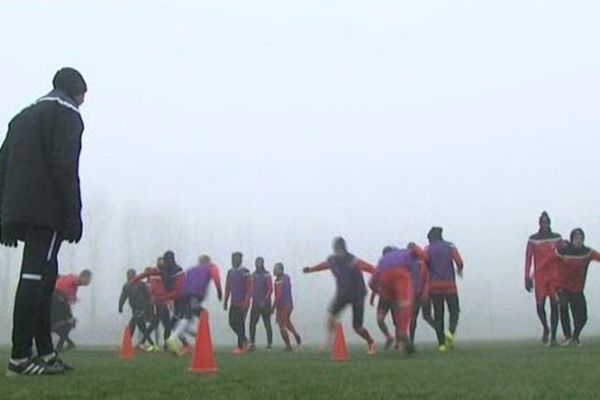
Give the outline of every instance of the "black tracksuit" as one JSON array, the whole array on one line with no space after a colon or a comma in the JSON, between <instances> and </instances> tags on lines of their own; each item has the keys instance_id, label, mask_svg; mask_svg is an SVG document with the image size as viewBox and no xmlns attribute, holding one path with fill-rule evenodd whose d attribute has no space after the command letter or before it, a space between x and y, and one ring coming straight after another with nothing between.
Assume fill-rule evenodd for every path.
<instances>
[{"instance_id":1,"label":"black tracksuit","mask_svg":"<svg viewBox=\"0 0 600 400\"><path fill-rule=\"evenodd\" d=\"M82 132L84 127L77 105L71 97L61 90L53 90L13 118L9 125L8 132L0 150L0 220L3 242L18 240L24 241L24 256L16 295L13 319L13 343L12 358L18 359L32 356L32 344L35 339L39 357L54 352L50 330L52 296L58 273L57 255L65 232L74 221L81 221L81 201L78 171Z\"/></svg>"},{"instance_id":2,"label":"black tracksuit","mask_svg":"<svg viewBox=\"0 0 600 400\"><path fill-rule=\"evenodd\" d=\"M132 317L129 324L131 334L134 334L136 327L139 329L143 336L142 343L147 341L151 344L153 344L149 331L146 325L146 316L149 312L150 308L150 295L146 283L140 282L131 284L127 283L123 287L119 302L119 312L123 312L123 306L127 300L132 311Z\"/></svg>"}]
</instances>

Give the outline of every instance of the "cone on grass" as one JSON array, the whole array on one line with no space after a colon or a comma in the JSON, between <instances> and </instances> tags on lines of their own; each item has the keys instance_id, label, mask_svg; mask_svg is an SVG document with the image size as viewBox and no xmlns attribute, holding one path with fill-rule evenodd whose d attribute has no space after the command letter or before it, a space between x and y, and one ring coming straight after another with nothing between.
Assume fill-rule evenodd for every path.
<instances>
[{"instance_id":1,"label":"cone on grass","mask_svg":"<svg viewBox=\"0 0 600 400\"><path fill-rule=\"evenodd\" d=\"M200 316L198 328L192 361L189 371L199 375L214 374L218 372L218 370L214 355L210 329L208 315L207 311L203 311Z\"/></svg>"},{"instance_id":2,"label":"cone on grass","mask_svg":"<svg viewBox=\"0 0 600 400\"><path fill-rule=\"evenodd\" d=\"M337 323L336 326L335 338L333 348L332 360L336 362L345 362L349 361L349 356L344 334L343 327L341 323Z\"/></svg>"},{"instance_id":3,"label":"cone on grass","mask_svg":"<svg viewBox=\"0 0 600 400\"><path fill-rule=\"evenodd\" d=\"M132 335L129 325L124 329L121 348L120 355L121 360L132 360L134 357L134 351L132 341Z\"/></svg>"}]
</instances>

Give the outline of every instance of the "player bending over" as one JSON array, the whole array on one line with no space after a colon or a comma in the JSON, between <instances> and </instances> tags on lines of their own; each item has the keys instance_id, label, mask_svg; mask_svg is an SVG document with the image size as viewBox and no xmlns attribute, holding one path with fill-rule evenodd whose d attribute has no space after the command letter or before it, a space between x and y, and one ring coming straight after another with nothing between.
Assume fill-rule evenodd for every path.
<instances>
[{"instance_id":1,"label":"player bending over","mask_svg":"<svg viewBox=\"0 0 600 400\"><path fill-rule=\"evenodd\" d=\"M556 257L556 246L558 242L562 240L560 235L551 231L551 221L548 213L544 211L539 218L539 231L531 236L528 241L526 250L525 271L525 288L529 292L535 289L536 308L538 317L543 329L542 342L551 346L555 346L559 315L556 289L558 274L558 267L559 261ZM549 300L550 306L550 329L548 326L546 310L546 300Z\"/></svg>"},{"instance_id":2,"label":"player bending over","mask_svg":"<svg viewBox=\"0 0 600 400\"><path fill-rule=\"evenodd\" d=\"M197 324L197 320L200 314L203 310L202 304L205 300L210 282L213 281L217 291L217 296L220 302L222 299L222 290L219 270L217 266L212 263L209 256L204 255L199 258L199 264L186 272L185 279L181 296L178 300L182 305L182 314L175 327L171 335L167 341L167 345L170 351L177 355L182 356L184 352L181 344L186 333L195 336L196 332L194 328Z\"/></svg>"},{"instance_id":3,"label":"player bending over","mask_svg":"<svg viewBox=\"0 0 600 400\"><path fill-rule=\"evenodd\" d=\"M246 318L252 293L252 280L250 271L246 268L242 266L243 260L243 254L239 252L232 253L232 267L228 272L226 280L224 307L225 312L229 309L229 324L231 328L235 333L237 337L237 346L232 353L235 355L241 355L245 354L248 344L245 328ZM231 298L231 308L228 307Z\"/></svg>"},{"instance_id":4,"label":"player bending over","mask_svg":"<svg viewBox=\"0 0 600 400\"><path fill-rule=\"evenodd\" d=\"M367 291L363 276L363 272L371 274L375 273L375 268L371 265L349 253L344 239L340 237L334 240L333 245L334 254L324 262L313 267L307 267L303 269L303 273L312 273L326 270L330 270L334 276L336 284L336 293L333 301L329 309L329 316L327 325L328 331L327 345L331 345L333 340L337 318L342 311L348 306L352 306L353 322L353 327L356 333L360 336L367 342L369 355L374 355L376 351L375 343L368 331L363 325L364 321L364 304Z\"/></svg>"},{"instance_id":5,"label":"player bending over","mask_svg":"<svg viewBox=\"0 0 600 400\"><path fill-rule=\"evenodd\" d=\"M384 250L384 254L379 263L375 274L371 283L372 288L380 295L380 299L391 309L394 318L395 330L395 346L397 350L401 348L407 353L412 353L414 348L409 338L413 311L413 301L414 293L411 272L411 268L417 258L425 259L423 251L414 244L410 244L407 249L396 249L389 247ZM387 338L389 344L389 332ZM380 316L378 311L378 322Z\"/></svg>"},{"instance_id":6,"label":"player bending over","mask_svg":"<svg viewBox=\"0 0 600 400\"><path fill-rule=\"evenodd\" d=\"M580 335L588 319L587 310L587 303L584 292L588 267L591 261L600 261L600 253L584 245L585 235L582 229L578 228L572 231L570 235L570 242L560 242L557 246L557 253L559 260L557 290L559 302L560 316L563 332L565 337L564 346L580 346ZM572 314L574 330L571 330L571 315Z\"/></svg>"},{"instance_id":7,"label":"player bending over","mask_svg":"<svg viewBox=\"0 0 600 400\"><path fill-rule=\"evenodd\" d=\"M273 336L271 320L272 309L271 300L273 289L273 283L271 275L264 267L264 260L261 256L255 259L255 270L252 276L252 305L250 315L250 340L249 351L254 351L256 348L255 342L256 334L256 327L260 318L262 318L265 328L267 339L267 349L270 350L272 346Z\"/></svg>"},{"instance_id":8,"label":"player bending over","mask_svg":"<svg viewBox=\"0 0 600 400\"><path fill-rule=\"evenodd\" d=\"M142 335L142 341L136 346L141 350L149 352L157 351L155 344L150 335L150 332L146 324L146 317L151 306L150 301L150 294L147 285L143 282L132 283L136 276L136 272L133 268L126 271L126 277L127 281L123 287L119 302L118 309L119 313L123 313L123 308L127 300L133 314L128 325L132 336L135 332L137 327Z\"/></svg>"},{"instance_id":9,"label":"player bending over","mask_svg":"<svg viewBox=\"0 0 600 400\"><path fill-rule=\"evenodd\" d=\"M83 270L78 276L73 274L59 277L56 283L53 302L53 307L57 307L57 312L53 310L53 317L57 319L52 321L53 327L58 328L54 332L59 335L59 341L57 345L57 351L62 351L64 344L67 343L69 349L74 349L76 346L69 336L71 331L75 326L75 320L72 313L72 307L77 301L77 294L79 286L87 286L91 283L92 275L91 271L87 270ZM63 322L65 321L71 321L70 324ZM63 321L62 325L58 322ZM59 310L63 310L61 313Z\"/></svg>"},{"instance_id":10,"label":"player bending over","mask_svg":"<svg viewBox=\"0 0 600 400\"><path fill-rule=\"evenodd\" d=\"M274 267L274 273L276 278L275 283L275 299L272 310L276 312L276 321L279 327L281 335L286 347L285 348L286 351L293 351L290 341L288 330L294 337L297 345L301 347L302 341L291 320L291 316L293 309L293 305L292 286L290 277L284 273L284 265L281 263L277 263Z\"/></svg>"},{"instance_id":11,"label":"player bending over","mask_svg":"<svg viewBox=\"0 0 600 400\"><path fill-rule=\"evenodd\" d=\"M451 243L444 240L442 236L443 230L439 227L432 227L428 234L430 245L426 248L427 264L429 266L430 282L430 295L434 310L434 316L437 336L440 352L444 353L455 346L455 336L459 318L459 300L455 274L458 274L462 279L463 261L456 247ZM447 305L449 313L449 330L444 333L444 319L445 305Z\"/></svg>"}]
</instances>

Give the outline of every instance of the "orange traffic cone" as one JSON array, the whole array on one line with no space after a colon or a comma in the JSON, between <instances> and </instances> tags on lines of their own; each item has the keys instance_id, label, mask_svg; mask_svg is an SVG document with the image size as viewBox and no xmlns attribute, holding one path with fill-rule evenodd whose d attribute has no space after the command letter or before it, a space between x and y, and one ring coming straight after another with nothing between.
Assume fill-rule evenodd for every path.
<instances>
[{"instance_id":1,"label":"orange traffic cone","mask_svg":"<svg viewBox=\"0 0 600 400\"><path fill-rule=\"evenodd\" d=\"M128 325L125 329L123 335L121 348L120 355L121 360L132 360L134 357L134 351L132 341L132 336L131 331Z\"/></svg>"},{"instance_id":2,"label":"orange traffic cone","mask_svg":"<svg viewBox=\"0 0 600 400\"><path fill-rule=\"evenodd\" d=\"M349 356L347 348L344 334L343 327L341 323L337 323L336 328L335 339L333 349L332 360L336 362L345 362L349 361Z\"/></svg>"},{"instance_id":3,"label":"orange traffic cone","mask_svg":"<svg viewBox=\"0 0 600 400\"><path fill-rule=\"evenodd\" d=\"M200 317L192 361L191 365L189 369L192 372L198 374L213 374L218 372L218 367L217 367L214 355L208 316L207 312L203 311L200 316Z\"/></svg>"}]
</instances>

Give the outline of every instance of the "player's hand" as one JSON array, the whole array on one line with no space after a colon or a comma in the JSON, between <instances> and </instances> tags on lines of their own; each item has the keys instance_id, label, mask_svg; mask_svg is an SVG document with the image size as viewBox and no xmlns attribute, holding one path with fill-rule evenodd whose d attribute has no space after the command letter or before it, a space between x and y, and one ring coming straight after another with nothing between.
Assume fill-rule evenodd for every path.
<instances>
[{"instance_id":1,"label":"player's hand","mask_svg":"<svg viewBox=\"0 0 600 400\"><path fill-rule=\"evenodd\" d=\"M221 291L220 290L217 294L217 296L220 303L223 300L223 296Z\"/></svg>"},{"instance_id":2,"label":"player's hand","mask_svg":"<svg viewBox=\"0 0 600 400\"><path fill-rule=\"evenodd\" d=\"M6 225L3 230L1 226L0 227L0 243L5 246L10 247L17 247L17 241L15 237L14 233L12 229L10 229L10 225Z\"/></svg>"},{"instance_id":3,"label":"player's hand","mask_svg":"<svg viewBox=\"0 0 600 400\"><path fill-rule=\"evenodd\" d=\"M531 292L534 286L533 281L531 278L526 278L525 281L525 288L527 292Z\"/></svg>"},{"instance_id":4,"label":"player's hand","mask_svg":"<svg viewBox=\"0 0 600 400\"><path fill-rule=\"evenodd\" d=\"M457 271L457 274L462 280L463 276L463 270L461 269Z\"/></svg>"},{"instance_id":5,"label":"player's hand","mask_svg":"<svg viewBox=\"0 0 600 400\"><path fill-rule=\"evenodd\" d=\"M306 274L311 272L311 271L310 267L304 267L302 271Z\"/></svg>"},{"instance_id":6,"label":"player's hand","mask_svg":"<svg viewBox=\"0 0 600 400\"><path fill-rule=\"evenodd\" d=\"M83 228L83 224L80 215L75 215L68 218L64 233L63 231L64 240L70 243L77 243L81 240Z\"/></svg>"},{"instance_id":7,"label":"player's hand","mask_svg":"<svg viewBox=\"0 0 600 400\"><path fill-rule=\"evenodd\" d=\"M123 313L123 309L121 308L120 307L118 311L121 315Z\"/></svg>"},{"instance_id":8,"label":"player's hand","mask_svg":"<svg viewBox=\"0 0 600 400\"><path fill-rule=\"evenodd\" d=\"M227 311L228 309L228 305L226 301L223 306L224 311Z\"/></svg>"}]
</instances>

